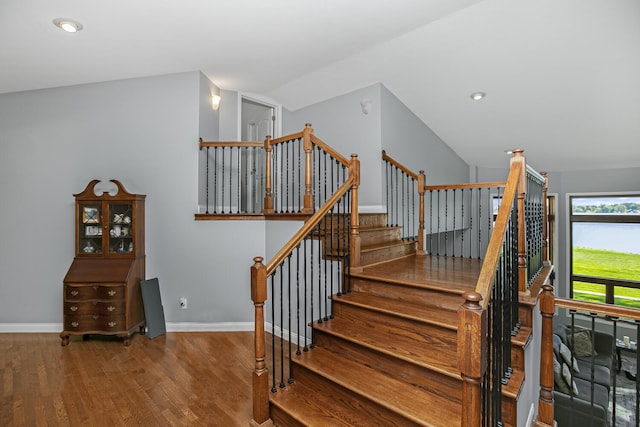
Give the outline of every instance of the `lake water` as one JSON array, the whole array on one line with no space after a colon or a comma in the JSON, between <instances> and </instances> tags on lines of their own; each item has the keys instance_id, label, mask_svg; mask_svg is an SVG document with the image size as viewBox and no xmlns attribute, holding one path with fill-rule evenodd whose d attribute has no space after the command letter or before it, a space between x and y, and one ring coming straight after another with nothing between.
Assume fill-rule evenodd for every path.
<instances>
[{"instance_id":1,"label":"lake water","mask_svg":"<svg viewBox=\"0 0 640 427\"><path fill-rule=\"evenodd\" d=\"M628 253L640 254L640 224L625 224L581 223L575 222L573 225L573 246L578 247L609 250Z\"/></svg>"}]
</instances>

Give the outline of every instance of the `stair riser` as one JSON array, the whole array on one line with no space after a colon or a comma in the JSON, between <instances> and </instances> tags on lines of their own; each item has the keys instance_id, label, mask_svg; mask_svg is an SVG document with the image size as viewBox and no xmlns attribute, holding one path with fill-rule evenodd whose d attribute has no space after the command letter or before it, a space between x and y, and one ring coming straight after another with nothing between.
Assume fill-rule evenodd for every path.
<instances>
[{"instance_id":1,"label":"stair riser","mask_svg":"<svg viewBox=\"0 0 640 427\"><path fill-rule=\"evenodd\" d=\"M387 215L383 213L359 213L359 228L378 228L387 226ZM332 228L335 229L344 227L344 224L350 225L350 214L339 215L335 214L333 215L329 215L321 222L320 227L322 229L328 230Z\"/></svg>"},{"instance_id":2,"label":"stair riser","mask_svg":"<svg viewBox=\"0 0 640 427\"><path fill-rule=\"evenodd\" d=\"M295 380L303 383L309 388L326 395L331 396L331 400L336 403L336 408L349 408L349 412L354 412L360 417L365 416L371 420L371 426L389 426L402 427L416 426L415 422L407 419L401 415L385 408L371 401L366 397L353 392L335 383L321 375L308 369L303 365L294 363L292 367L293 373Z\"/></svg>"},{"instance_id":3,"label":"stair riser","mask_svg":"<svg viewBox=\"0 0 640 427\"><path fill-rule=\"evenodd\" d=\"M455 368L457 364L457 332L439 327L374 311L359 307L342 304L337 299L334 308L334 317L349 321L355 325L361 324L363 329L370 327L374 324L376 329L385 330L392 334L408 338L414 342L412 348L398 348L396 352L407 358L421 360L424 355L429 355L433 363L441 367Z\"/></svg>"},{"instance_id":4,"label":"stair riser","mask_svg":"<svg viewBox=\"0 0 640 427\"><path fill-rule=\"evenodd\" d=\"M321 330L317 330L315 336L317 345L328 349L344 357L359 361L364 365L373 366L392 377L401 378L418 388L429 390L439 390L441 394L455 401L461 402L462 385L461 380L447 376L426 368L349 341L325 333Z\"/></svg>"},{"instance_id":5,"label":"stair riser","mask_svg":"<svg viewBox=\"0 0 640 427\"><path fill-rule=\"evenodd\" d=\"M364 247L361 253L361 266L365 266L391 260L415 253L416 251L416 242L404 242L404 244L396 245L388 247L377 248L372 250L367 250Z\"/></svg>"},{"instance_id":6,"label":"stair riser","mask_svg":"<svg viewBox=\"0 0 640 427\"><path fill-rule=\"evenodd\" d=\"M382 296L399 300L423 304L427 307L438 307L452 310L456 310L461 306L464 301L461 295L455 293L443 292L429 289L383 282L358 278L351 278L351 286L353 291L367 292L375 295Z\"/></svg>"},{"instance_id":7,"label":"stair riser","mask_svg":"<svg viewBox=\"0 0 640 427\"><path fill-rule=\"evenodd\" d=\"M361 247L365 247L369 245L375 245L379 244L397 242L401 240L400 229L398 228L385 228L383 229L379 229L361 230L360 237ZM327 253L345 249L349 247L349 236L348 232L340 233L334 233L322 237L323 244Z\"/></svg>"}]
</instances>

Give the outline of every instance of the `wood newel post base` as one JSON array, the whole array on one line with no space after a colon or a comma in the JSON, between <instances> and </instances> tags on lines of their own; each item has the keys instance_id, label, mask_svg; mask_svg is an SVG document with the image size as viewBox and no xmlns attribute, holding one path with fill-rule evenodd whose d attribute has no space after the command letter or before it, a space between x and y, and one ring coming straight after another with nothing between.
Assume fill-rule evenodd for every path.
<instances>
[{"instance_id":1,"label":"wood newel post base","mask_svg":"<svg viewBox=\"0 0 640 427\"><path fill-rule=\"evenodd\" d=\"M273 186L272 181L273 168L272 167L272 155L271 136L267 136L264 142L265 158L265 193L263 207L263 214L270 214L274 213L273 205L272 186Z\"/></svg>"},{"instance_id":2,"label":"wood newel post base","mask_svg":"<svg viewBox=\"0 0 640 427\"><path fill-rule=\"evenodd\" d=\"M354 182L352 186L351 202L350 227L350 238L349 242L350 254L350 268L356 270L360 268L360 253L361 243L359 229L358 196L358 189L360 181L360 163L357 155L352 153L349 168L349 175L354 178Z\"/></svg>"},{"instance_id":3,"label":"wood newel post base","mask_svg":"<svg viewBox=\"0 0 640 427\"><path fill-rule=\"evenodd\" d=\"M310 123L306 123L303 132L303 147L305 154L305 191L303 199L303 207L301 211L302 213L311 214L314 212L314 203L312 189L313 170L312 155L312 144L311 137L313 133L313 129Z\"/></svg>"},{"instance_id":4,"label":"wood newel post base","mask_svg":"<svg viewBox=\"0 0 640 427\"><path fill-rule=\"evenodd\" d=\"M485 372L486 366L487 332L487 312L481 307L482 295L474 291L463 294L465 301L458 311L458 331L457 335L458 343L458 363L463 381L462 400L462 427L479 427L482 421L481 402L481 380Z\"/></svg>"},{"instance_id":5,"label":"wood newel post base","mask_svg":"<svg viewBox=\"0 0 640 427\"><path fill-rule=\"evenodd\" d=\"M264 303L267 298L267 274L266 266L262 263L263 257L255 257L254 264L251 268L251 297L254 304L255 312L254 336L255 342L255 366L252 377L253 409L253 419L250 425L255 425L262 426L271 424L264 424L271 422L269 414L269 384L268 371L265 360L265 340L264 317Z\"/></svg>"},{"instance_id":6,"label":"wood newel post base","mask_svg":"<svg viewBox=\"0 0 640 427\"><path fill-rule=\"evenodd\" d=\"M418 185L419 201L419 214L418 241L416 254L420 255L425 255L425 209L424 202L425 188L425 184L426 180L424 171L422 169L419 173L417 187Z\"/></svg>"},{"instance_id":7,"label":"wood newel post base","mask_svg":"<svg viewBox=\"0 0 640 427\"><path fill-rule=\"evenodd\" d=\"M542 286L542 291L540 295L540 308L542 320L540 367L540 390L538 408L538 413L535 424L537 426L554 426L554 404L553 391L554 385L553 362L553 318L555 307L554 288L547 284Z\"/></svg>"}]
</instances>

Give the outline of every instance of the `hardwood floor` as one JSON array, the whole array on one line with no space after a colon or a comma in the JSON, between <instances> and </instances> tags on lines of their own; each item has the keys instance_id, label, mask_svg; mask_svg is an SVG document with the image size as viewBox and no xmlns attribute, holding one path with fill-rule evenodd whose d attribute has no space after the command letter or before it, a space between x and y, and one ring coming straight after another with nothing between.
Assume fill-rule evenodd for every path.
<instances>
[{"instance_id":1,"label":"hardwood floor","mask_svg":"<svg viewBox=\"0 0 640 427\"><path fill-rule=\"evenodd\" d=\"M0 426L247 426L251 417L251 374L253 367L253 332L210 332L206 333L168 333L152 340L137 334L132 338L130 347L125 347L119 339L93 336L87 341L72 338L69 346L62 348L58 334L0 334Z\"/></svg>"}]
</instances>

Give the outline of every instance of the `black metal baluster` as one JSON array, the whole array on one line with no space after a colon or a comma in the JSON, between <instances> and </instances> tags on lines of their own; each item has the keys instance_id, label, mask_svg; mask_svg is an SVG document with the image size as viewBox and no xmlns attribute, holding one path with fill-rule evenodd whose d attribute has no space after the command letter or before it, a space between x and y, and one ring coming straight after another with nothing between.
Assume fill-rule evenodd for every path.
<instances>
[{"instance_id":1,"label":"black metal baluster","mask_svg":"<svg viewBox=\"0 0 640 427\"><path fill-rule=\"evenodd\" d=\"M278 269L280 274L280 288L279 292L280 300L280 329L279 333L280 337L280 381L279 388L285 388L284 377L284 337L284 333L283 329L284 327L284 292L283 285L284 287L283 276L283 268L281 265Z\"/></svg>"},{"instance_id":2,"label":"black metal baluster","mask_svg":"<svg viewBox=\"0 0 640 427\"><path fill-rule=\"evenodd\" d=\"M240 213L241 203L242 183L241 176L242 172L241 163L242 153L243 147L235 148L237 155L237 161L238 173L237 177L238 181L236 184L237 198L237 213Z\"/></svg>"},{"instance_id":3,"label":"black metal baluster","mask_svg":"<svg viewBox=\"0 0 640 427\"><path fill-rule=\"evenodd\" d=\"M303 265L304 279L304 317L302 326L304 329L304 344L303 351L308 352L308 347L307 345L308 341L308 329L307 323L310 319L308 315L308 291L309 287L307 278L308 276L307 269L308 265L312 275L313 263L309 264L307 260L307 242L309 239L308 235L304 240L304 261ZM311 299L311 305L313 304L312 297Z\"/></svg>"},{"instance_id":4,"label":"black metal baluster","mask_svg":"<svg viewBox=\"0 0 640 427\"><path fill-rule=\"evenodd\" d=\"M302 336L301 326L303 327L304 324L301 325L300 312L300 252L301 242L295 249L296 257L295 255L296 261L296 318L297 340L296 355L301 355L300 345L300 341L303 335ZM306 243L306 237L302 240Z\"/></svg>"},{"instance_id":5,"label":"black metal baluster","mask_svg":"<svg viewBox=\"0 0 640 427\"><path fill-rule=\"evenodd\" d=\"M385 181L386 185L385 186L386 198L385 202L386 206L387 216L386 221L388 227L390 224L389 218L390 206L390 196L391 186L390 179L389 175L390 175L389 171L391 166L390 166L389 162L385 162Z\"/></svg>"},{"instance_id":6,"label":"black metal baluster","mask_svg":"<svg viewBox=\"0 0 640 427\"><path fill-rule=\"evenodd\" d=\"M216 171L213 176L214 180L213 186L214 188L213 207L214 209L213 214L217 213L217 208L218 204L217 199L217 178L218 174L217 169L217 159L218 147L214 147L214 167L216 167Z\"/></svg>"},{"instance_id":7,"label":"black metal baluster","mask_svg":"<svg viewBox=\"0 0 640 427\"><path fill-rule=\"evenodd\" d=\"M209 214L209 160L210 162L209 155L209 146L207 146L206 149L205 153L206 157L206 171L205 192L205 213Z\"/></svg>"},{"instance_id":8,"label":"black metal baluster","mask_svg":"<svg viewBox=\"0 0 640 427\"><path fill-rule=\"evenodd\" d=\"M292 284L291 275L291 262L292 254L291 252L287 258L288 273L287 276L287 300L288 314L287 312L288 320L288 365L289 363L288 372L289 376L287 381L289 385L293 383L291 364L292 364L292 327L291 320L292 316L291 309L292 302L291 297L291 288Z\"/></svg>"},{"instance_id":9,"label":"black metal baluster","mask_svg":"<svg viewBox=\"0 0 640 427\"><path fill-rule=\"evenodd\" d=\"M301 148L301 144L299 139L297 145L298 149L297 162L297 170L298 174L297 181L297 195L298 203L297 212L301 212L303 207L303 191L301 187L302 179L301 181L302 162L301 164L302 159L301 158L303 151Z\"/></svg>"},{"instance_id":10,"label":"black metal baluster","mask_svg":"<svg viewBox=\"0 0 640 427\"><path fill-rule=\"evenodd\" d=\"M272 343L272 370L273 374L272 376L273 384L271 390L273 393L277 392L276 382L277 374L276 366L277 362L276 351L276 324L275 319L276 307L275 303L276 299L275 294L275 289L274 276L273 274L269 276L269 282L271 285L271 307Z\"/></svg>"},{"instance_id":11,"label":"black metal baluster","mask_svg":"<svg viewBox=\"0 0 640 427\"><path fill-rule=\"evenodd\" d=\"M233 173L233 153L234 151L232 147L229 147L229 211L230 215L232 213L233 195L232 185Z\"/></svg>"},{"instance_id":12,"label":"black metal baluster","mask_svg":"<svg viewBox=\"0 0 640 427\"><path fill-rule=\"evenodd\" d=\"M225 192L225 167L226 163L225 158L225 147L221 147L222 155L222 173L220 186L221 188L221 213L225 214L225 200L224 202L225 196L224 198Z\"/></svg>"},{"instance_id":13,"label":"black metal baluster","mask_svg":"<svg viewBox=\"0 0 640 427\"><path fill-rule=\"evenodd\" d=\"M444 190L445 198L445 211L444 222L445 226L444 235L444 256L447 256L448 244L448 195L449 191L448 190Z\"/></svg>"},{"instance_id":14,"label":"black metal baluster","mask_svg":"<svg viewBox=\"0 0 640 427\"><path fill-rule=\"evenodd\" d=\"M290 194L289 187L289 181L290 181L289 177L291 173L289 166L290 141L287 141L284 148L285 152L285 159L286 159L285 163L284 176L285 176L284 181L284 185L285 185L283 198L285 199L286 213L289 213L289 209L290 205L289 198Z\"/></svg>"}]
</instances>

